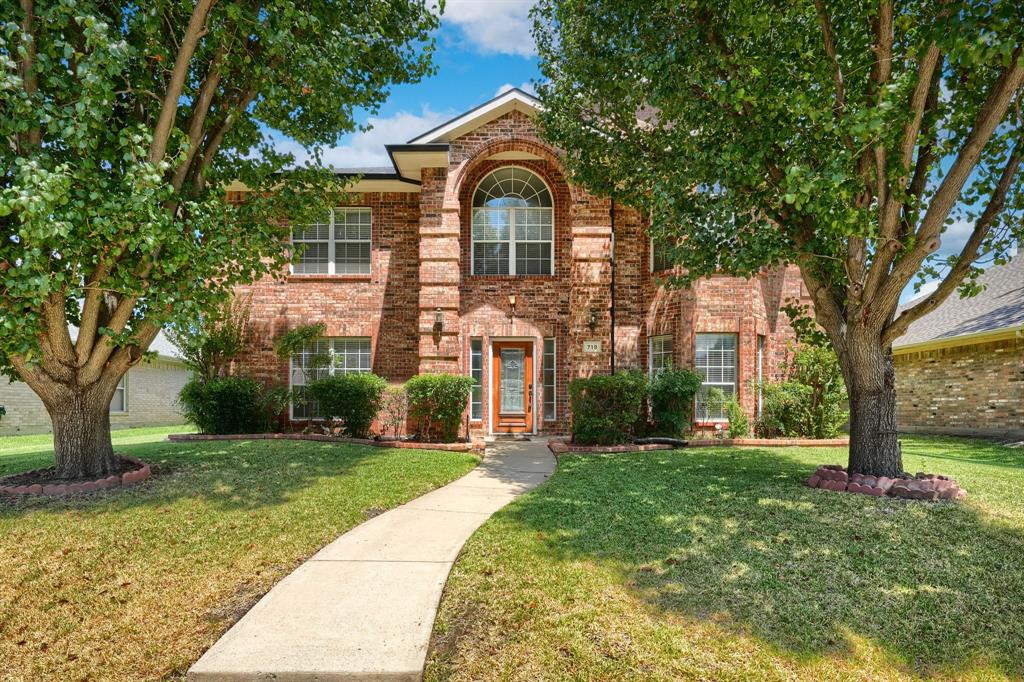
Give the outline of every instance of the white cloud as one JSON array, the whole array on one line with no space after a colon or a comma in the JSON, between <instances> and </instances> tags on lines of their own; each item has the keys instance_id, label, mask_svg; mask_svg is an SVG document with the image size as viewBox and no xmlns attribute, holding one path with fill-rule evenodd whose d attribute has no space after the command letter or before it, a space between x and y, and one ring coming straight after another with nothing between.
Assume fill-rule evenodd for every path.
<instances>
[{"instance_id":1,"label":"white cloud","mask_svg":"<svg viewBox=\"0 0 1024 682\"><path fill-rule=\"evenodd\" d=\"M518 85L514 85L511 83L505 83L498 88L495 93L495 97L499 96L504 93L515 88L517 88L531 95L536 95L536 91L533 85L528 80Z\"/></svg>"},{"instance_id":2,"label":"white cloud","mask_svg":"<svg viewBox=\"0 0 1024 682\"><path fill-rule=\"evenodd\" d=\"M459 28L463 37L477 51L483 54L508 54L530 57L538 52L531 32L532 24L528 13L537 0L447 0L443 20Z\"/></svg>"},{"instance_id":3,"label":"white cloud","mask_svg":"<svg viewBox=\"0 0 1024 682\"><path fill-rule=\"evenodd\" d=\"M419 114L401 111L389 117L370 117L366 123L372 127L365 132L355 133L346 144L323 150L322 157L324 163L329 166L338 168L392 166L385 148L385 144L402 143L439 125L452 117L454 112L436 112L425 106ZM288 138L275 144L278 151L293 153L298 164L306 160L310 157L301 146Z\"/></svg>"}]
</instances>

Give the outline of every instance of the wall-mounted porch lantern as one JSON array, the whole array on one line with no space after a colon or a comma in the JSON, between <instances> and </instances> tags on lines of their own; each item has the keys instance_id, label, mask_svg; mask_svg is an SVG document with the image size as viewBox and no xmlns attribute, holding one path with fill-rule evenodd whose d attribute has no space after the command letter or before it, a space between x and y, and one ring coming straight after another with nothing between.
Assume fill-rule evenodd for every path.
<instances>
[{"instance_id":1,"label":"wall-mounted porch lantern","mask_svg":"<svg viewBox=\"0 0 1024 682\"><path fill-rule=\"evenodd\" d=\"M592 333L596 329L598 321L598 310L594 308L590 309L589 317L588 326Z\"/></svg>"},{"instance_id":2,"label":"wall-mounted porch lantern","mask_svg":"<svg viewBox=\"0 0 1024 682\"><path fill-rule=\"evenodd\" d=\"M509 295L508 299L510 311L510 320L515 318L516 310L516 295L512 294L513 295Z\"/></svg>"},{"instance_id":3,"label":"wall-mounted porch lantern","mask_svg":"<svg viewBox=\"0 0 1024 682\"><path fill-rule=\"evenodd\" d=\"M444 315L441 307L436 307L434 314L434 324L433 328L434 332L439 334L443 332L444 322Z\"/></svg>"}]
</instances>

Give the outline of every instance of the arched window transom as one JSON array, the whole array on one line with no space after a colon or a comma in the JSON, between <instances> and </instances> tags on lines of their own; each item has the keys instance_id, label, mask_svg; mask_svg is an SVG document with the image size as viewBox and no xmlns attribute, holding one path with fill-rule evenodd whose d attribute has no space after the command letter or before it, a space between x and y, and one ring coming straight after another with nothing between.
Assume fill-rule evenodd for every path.
<instances>
[{"instance_id":1,"label":"arched window transom","mask_svg":"<svg viewBox=\"0 0 1024 682\"><path fill-rule=\"evenodd\" d=\"M550 190L536 174L520 167L504 167L489 173L478 185L472 198L472 270L474 275L550 275L553 271L553 234L554 230L553 201Z\"/></svg>"}]
</instances>

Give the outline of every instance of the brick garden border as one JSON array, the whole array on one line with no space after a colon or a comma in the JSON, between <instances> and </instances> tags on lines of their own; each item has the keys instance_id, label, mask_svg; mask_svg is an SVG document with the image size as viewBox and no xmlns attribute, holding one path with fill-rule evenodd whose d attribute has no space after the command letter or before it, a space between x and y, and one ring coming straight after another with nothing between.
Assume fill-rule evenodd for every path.
<instances>
[{"instance_id":1,"label":"brick garden border","mask_svg":"<svg viewBox=\"0 0 1024 682\"><path fill-rule=\"evenodd\" d=\"M809 487L827 490L864 494L879 497L886 496L918 500L963 500L967 493L955 480L948 477L920 472L913 477L898 478L878 477L860 474L849 475L846 469L840 465L821 465L804 483Z\"/></svg>"},{"instance_id":2,"label":"brick garden border","mask_svg":"<svg viewBox=\"0 0 1024 682\"><path fill-rule=\"evenodd\" d=\"M779 439L741 438L727 439L694 439L686 441L685 447L743 446L828 447L845 447L849 445L849 438L821 439L799 439L787 438ZM677 449L677 446L665 444L631 444L608 446L587 446L574 444L565 439L551 439L547 445L554 455L571 454L592 454L638 452Z\"/></svg>"},{"instance_id":3,"label":"brick garden border","mask_svg":"<svg viewBox=\"0 0 1024 682\"><path fill-rule=\"evenodd\" d=\"M93 481L65 484L61 483L22 485L13 486L9 485L0 485L0 494L7 495L27 495L51 497L57 497L72 494L94 492L119 487L130 487L153 476L150 465L130 456L117 455L122 459L138 466L138 468L119 475L114 475ZM46 469L38 469L24 473L32 474Z\"/></svg>"},{"instance_id":4,"label":"brick garden border","mask_svg":"<svg viewBox=\"0 0 1024 682\"><path fill-rule=\"evenodd\" d=\"M170 434L167 439L172 442L193 442L216 441L245 440L299 440L345 444L357 444L383 448L414 449L466 452L475 451L483 449L482 443L474 442L440 443L431 443L412 441L392 441L352 438L321 434L283 433L260 433L256 434Z\"/></svg>"}]
</instances>

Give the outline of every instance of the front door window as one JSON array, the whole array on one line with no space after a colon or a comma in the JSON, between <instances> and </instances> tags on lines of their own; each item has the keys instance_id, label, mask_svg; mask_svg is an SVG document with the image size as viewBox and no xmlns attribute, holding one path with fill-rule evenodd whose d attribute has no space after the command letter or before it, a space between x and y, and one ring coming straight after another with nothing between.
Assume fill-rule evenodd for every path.
<instances>
[{"instance_id":1,"label":"front door window","mask_svg":"<svg viewBox=\"0 0 1024 682\"><path fill-rule=\"evenodd\" d=\"M501 411L505 413L523 413L525 404L524 387L524 349L517 349L507 348L501 350Z\"/></svg>"}]
</instances>

